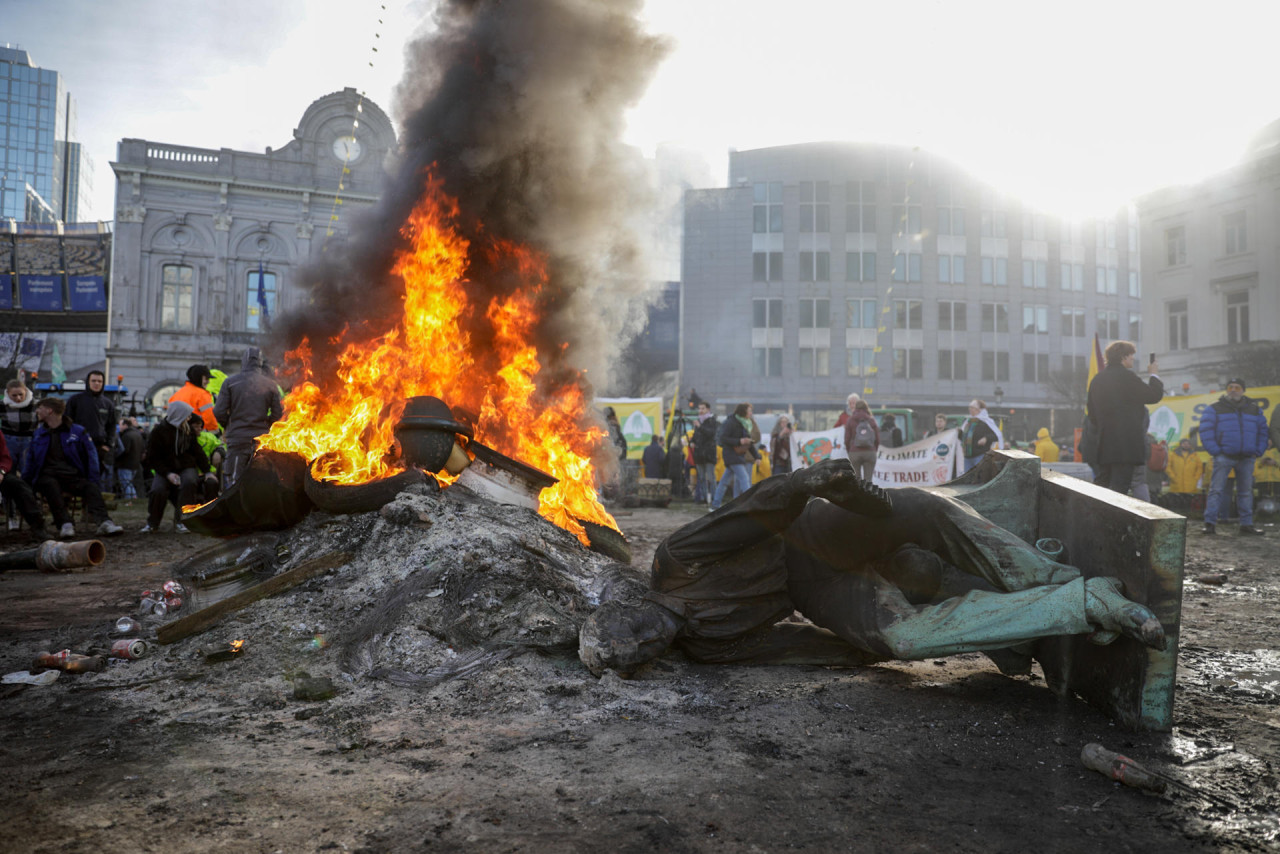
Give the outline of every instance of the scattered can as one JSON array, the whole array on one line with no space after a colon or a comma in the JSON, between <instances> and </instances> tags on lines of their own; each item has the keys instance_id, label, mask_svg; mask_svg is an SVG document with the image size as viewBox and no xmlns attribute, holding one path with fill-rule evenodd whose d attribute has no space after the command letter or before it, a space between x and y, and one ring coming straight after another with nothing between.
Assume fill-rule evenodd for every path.
<instances>
[{"instance_id":1,"label":"scattered can","mask_svg":"<svg viewBox=\"0 0 1280 854\"><path fill-rule=\"evenodd\" d=\"M72 654L71 649L64 649L58 652L44 652L38 653L34 660L34 666L40 667L60 669L64 668Z\"/></svg>"},{"instance_id":2,"label":"scattered can","mask_svg":"<svg viewBox=\"0 0 1280 854\"><path fill-rule=\"evenodd\" d=\"M122 616L115 622L115 629L116 633L124 635L130 635L140 631L141 627L140 623L131 617L127 616Z\"/></svg>"},{"instance_id":3,"label":"scattered can","mask_svg":"<svg viewBox=\"0 0 1280 854\"><path fill-rule=\"evenodd\" d=\"M135 638L116 640L111 646L111 654L112 658L135 660L144 657L148 651L148 646L145 641Z\"/></svg>"},{"instance_id":4,"label":"scattered can","mask_svg":"<svg viewBox=\"0 0 1280 854\"><path fill-rule=\"evenodd\" d=\"M181 596L175 595L169 595L164 600L164 604L168 612L178 611L183 606L183 600Z\"/></svg>"},{"instance_id":5,"label":"scattered can","mask_svg":"<svg viewBox=\"0 0 1280 854\"><path fill-rule=\"evenodd\" d=\"M163 585L162 589L166 597L180 597L185 594L185 590L182 584L175 580L169 580Z\"/></svg>"}]
</instances>

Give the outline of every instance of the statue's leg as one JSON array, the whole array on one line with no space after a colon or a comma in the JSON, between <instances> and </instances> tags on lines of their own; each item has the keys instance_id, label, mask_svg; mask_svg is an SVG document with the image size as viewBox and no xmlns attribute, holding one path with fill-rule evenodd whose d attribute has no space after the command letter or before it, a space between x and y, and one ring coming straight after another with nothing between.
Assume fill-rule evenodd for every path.
<instances>
[{"instance_id":1,"label":"statue's leg","mask_svg":"<svg viewBox=\"0 0 1280 854\"><path fill-rule=\"evenodd\" d=\"M922 489L906 488L893 491L893 515L888 521L892 539L916 544L939 555L942 559L966 572L983 578L1000 590L1014 591L1047 584L1061 584L1080 577L1079 570L1051 559L1010 532L994 524L960 501Z\"/></svg>"},{"instance_id":2,"label":"statue's leg","mask_svg":"<svg viewBox=\"0 0 1280 854\"><path fill-rule=\"evenodd\" d=\"M851 644L829 631L812 625L800 623L779 623L733 638L683 638L677 642L690 658L703 663L727 663L773 665L859 666L887 660L887 656L872 653Z\"/></svg>"},{"instance_id":3,"label":"statue's leg","mask_svg":"<svg viewBox=\"0 0 1280 854\"><path fill-rule=\"evenodd\" d=\"M657 559L671 559L683 565L718 560L757 544L784 531L802 512L809 497L792 488L788 476L779 475L762 481L713 512L682 527L668 536L659 547Z\"/></svg>"}]
</instances>

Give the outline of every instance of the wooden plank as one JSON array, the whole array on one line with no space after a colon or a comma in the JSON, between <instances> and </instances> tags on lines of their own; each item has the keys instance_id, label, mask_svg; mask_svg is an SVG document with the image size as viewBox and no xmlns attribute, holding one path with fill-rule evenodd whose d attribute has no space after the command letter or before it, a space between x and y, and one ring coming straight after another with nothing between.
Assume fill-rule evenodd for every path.
<instances>
[{"instance_id":1,"label":"wooden plank","mask_svg":"<svg viewBox=\"0 0 1280 854\"><path fill-rule=\"evenodd\" d=\"M294 568L264 581L259 584L159 628L157 632L157 641L162 644L170 644L207 630L215 625L222 617L261 599L278 594L314 577L348 563L354 557L351 552L339 551L308 560Z\"/></svg>"}]
</instances>

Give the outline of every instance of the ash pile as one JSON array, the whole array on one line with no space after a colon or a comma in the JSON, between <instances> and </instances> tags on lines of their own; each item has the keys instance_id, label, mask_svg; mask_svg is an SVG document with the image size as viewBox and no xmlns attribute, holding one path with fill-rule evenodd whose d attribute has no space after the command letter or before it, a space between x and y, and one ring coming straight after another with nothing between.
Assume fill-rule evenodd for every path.
<instances>
[{"instance_id":1,"label":"ash pile","mask_svg":"<svg viewBox=\"0 0 1280 854\"><path fill-rule=\"evenodd\" d=\"M445 489L416 469L356 489L367 512L335 513L314 509L286 530L239 537L214 546L175 566L173 576L186 588L187 602L178 615L142 617L145 638L158 640L146 657L89 678L123 685L178 676L198 683L198 688L178 687L174 698L190 693L216 696L219 683L234 694L250 693L269 705L349 694L348 701L359 706L392 686L423 690L457 678L468 680L504 661L530 672L543 692L556 672L573 682L591 678L577 660L578 632L600 601L637 594L648 586L641 574L611 557L588 549L571 533L543 519L532 506L512 504L519 482L487 464L473 464L465 477ZM254 469L306 470L300 458L266 452L255 458ZM626 540L612 531L615 557L625 557ZM350 501L338 487L338 504ZM318 484L309 480L304 495ZM334 502L333 490L321 500Z\"/></svg>"}]
</instances>

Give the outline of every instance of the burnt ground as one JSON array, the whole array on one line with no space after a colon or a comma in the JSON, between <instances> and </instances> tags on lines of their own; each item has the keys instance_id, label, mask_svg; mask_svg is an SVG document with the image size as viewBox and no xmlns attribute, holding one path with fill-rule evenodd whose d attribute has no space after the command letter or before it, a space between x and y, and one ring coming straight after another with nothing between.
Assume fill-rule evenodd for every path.
<instances>
[{"instance_id":1,"label":"burnt ground","mask_svg":"<svg viewBox=\"0 0 1280 854\"><path fill-rule=\"evenodd\" d=\"M636 680L594 679L569 651L526 652L427 690L344 676L323 611L331 581L321 578L244 611L205 634L95 675L63 676L50 687L0 687L0 755L5 774L0 850L44 852L158 851L709 851L774 850L1021 851L1259 851L1280 849L1280 685L1280 529L1260 541L1189 533L1175 729L1167 734L1127 732L1081 701L1054 697L1040 677L1005 678L980 655L853 669L702 666L672 653ZM134 611L138 591L165 581L169 566L211 543L196 536L127 534L109 541L103 567L67 575L0 573L0 668L22 670L38 650L101 644L116 617ZM1235 805L1237 810L1179 790L1159 796L1120 786L1079 765L1080 748L1095 740ZM700 512L675 506L621 512L641 567L661 537ZM296 701L291 680L305 673L333 678L339 694L329 701ZM246 637L248 653L232 663L205 664L197 645ZM141 509L121 507L115 518L139 526ZM1227 574L1221 587L1193 580L1212 571Z\"/></svg>"}]
</instances>

